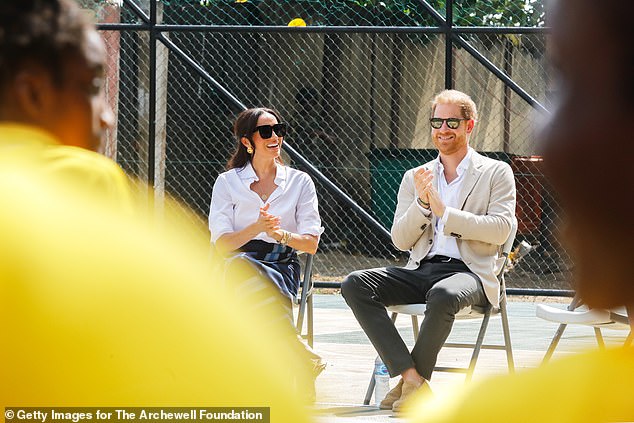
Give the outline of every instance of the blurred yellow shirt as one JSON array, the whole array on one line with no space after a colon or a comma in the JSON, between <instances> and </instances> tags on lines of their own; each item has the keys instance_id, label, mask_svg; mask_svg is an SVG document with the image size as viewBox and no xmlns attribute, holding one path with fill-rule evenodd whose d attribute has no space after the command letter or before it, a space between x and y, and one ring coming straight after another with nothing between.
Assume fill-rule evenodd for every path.
<instances>
[{"instance_id":1,"label":"blurred yellow shirt","mask_svg":"<svg viewBox=\"0 0 634 423\"><path fill-rule=\"evenodd\" d=\"M33 145L11 147L2 128L0 163L0 352L0 406L84 406L88 407L125 406L156 407L271 407L271 422L308 422L302 394L310 375L291 326L270 324L267 317L222 286L208 259L208 236L204 228L181 228L182 221L158 232L150 219L120 212L119 207L105 205L101 188L87 189L85 179L52 177L39 167L51 157L66 156L66 152L45 151L45 136L31 130ZM70 161L100 163L72 152Z\"/></svg>"},{"instance_id":2,"label":"blurred yellow shirt","mask_svg":"<svg viewBox=\"0 0 634 423\"><path fill-rule=\"evenodd\" d=\"M128 212L132 210L132 189L128 178L120 167L110 159L94 152L77 147L63 145L55 138L47 132L31 126L16 124L0 123L0 154L6 158L28 157L29 165L33 166L32 172L42 173L44 177L56 179L63 183L72 185L77 189L83 189L93 194L97 194L96 199L109 203L113 207L117 207L124 211Z\"/></svg>"},{"instance_id":3,"label":"blurred yellow shirt","mask_svg":"<svg viewBox=\"0 0 634 423\"><path fill-rule=\"evenodd\" d=\"M451 422L488 423L492 421L509 422L563 423L596 422L634 422L633 384L634 380L634 348L616 348L582 353L560 358L536 369L524 370L514 374L495 377L477 382L442 396L435 396L428 400L415 398L410 405L409 421L430 423Z\"/></svg>"}]
</instances>

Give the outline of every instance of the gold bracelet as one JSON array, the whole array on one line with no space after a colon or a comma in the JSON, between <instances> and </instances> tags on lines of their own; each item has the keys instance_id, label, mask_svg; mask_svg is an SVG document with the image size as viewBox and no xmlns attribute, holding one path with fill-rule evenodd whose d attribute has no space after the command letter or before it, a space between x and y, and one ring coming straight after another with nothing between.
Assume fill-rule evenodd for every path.
<instances>
[{"instance_id":1,"label":"gold bracelet","mask_svg":"<svg viewBox=\"0 0 634 423\"><path fill-rule=\"evenodd\" d=\"M290 232L286 231L283 231L282 238L281 236L280 243L282 245L287 245L290 237Z\"/></svg>"}]
</instances>

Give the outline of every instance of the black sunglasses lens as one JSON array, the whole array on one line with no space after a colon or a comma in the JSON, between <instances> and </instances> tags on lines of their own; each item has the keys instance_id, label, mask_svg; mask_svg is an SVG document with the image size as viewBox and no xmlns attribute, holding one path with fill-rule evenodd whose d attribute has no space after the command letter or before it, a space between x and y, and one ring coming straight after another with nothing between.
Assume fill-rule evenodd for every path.
<instances>
[{"instance_id":1,"label":"black sunglasses lens","mask_svg":"<svg viewBox=\"0 0 634 423\"><path fill-rule=\"evenodd\" d=\"M286 133L287 129L285 124L280 123L280 124L273 125L273 129L278 136L282 137L286 135Z\"/></svg>"},{"instance_id":2,"label":"black sunglasses lens","mask_svg":"<svg viewBox=\"0 0 634 423\"><path fill-rule=\"evenodd\" d=\"M430 120L430 125L435 129L439 129L441 128L443 123L443 119L437 118L433 118L431 119Z\"/></svg>"},{"instance_id":3,"label":"black sunglasses lens","mask_svg":"<svg viewBox=\"0 0 634 423\"><path fill-rule=\"evenodd\" d=\"M273 130L273 127L269 125L264 125L266 126L260 126L257 128L260 136L261 138L266 139L271 138Z\"/></svg>"},{"instance_id":4,"label":"black sunglasses lens","mask_svg":"<svg viewBox=\"0 0 634 423\"><path fill-rule=\"evenodd\" d=\"M259 133L260 137L264 139L268 139L272 137L274 131L277 136L284 137L286 134L287 129L286 124L282 123L281 124L269 125L263 125L256 128Z\"/></svg>"}]
</instances>

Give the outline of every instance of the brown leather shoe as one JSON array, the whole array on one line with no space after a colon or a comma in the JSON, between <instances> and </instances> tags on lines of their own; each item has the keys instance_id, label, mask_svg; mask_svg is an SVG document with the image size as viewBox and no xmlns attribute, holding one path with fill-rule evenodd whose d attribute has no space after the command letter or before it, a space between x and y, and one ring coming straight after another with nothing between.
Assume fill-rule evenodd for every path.
<instances>
[{"instance_id":1,"label":"brown leather shoe","mask_svg":"<svg viewBox=\"0 0 634 423\"><path fill-rule=\"evenodd\" d=\"M395 401L396 401L400 398L402 393L403 379L401 378L397 385L387 393L384 399L380 403L379 408L386 410L391 410Z\"/></svg>"},{"instance_id":2,"label":"brown leather shoe","mask_svg":"<svg viewBox=\"0 0 634 423\"><path fill-rule=\"evenodd\" d=\"M393 403L392 410L397 413L402 412L409 398L414 393L420 390L424 392L425 395L431 394L432 392L428 382L425 379L421 385L409 382L404 382L402 388L402 392L400 398Z\"/></svg>"}]
</instances>

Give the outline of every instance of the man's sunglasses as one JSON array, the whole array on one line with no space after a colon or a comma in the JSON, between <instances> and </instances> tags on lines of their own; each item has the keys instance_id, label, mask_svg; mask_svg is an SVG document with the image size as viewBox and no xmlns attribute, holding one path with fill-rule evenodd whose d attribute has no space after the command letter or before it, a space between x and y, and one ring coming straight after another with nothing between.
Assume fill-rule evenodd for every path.
<instances>
[{"instance_id":1,"label":"man's sunglasses","mask_svg":"<svg viewBox=\"0 0 634 423\"><path fill-rule=\"evenodd\" d=\"M452 118L445 118L447 119L439 118L431 118L430 120L430 124L432 128L436 129L440 129L444 123L442 122L446 122L448 128L453 129L457 129L459 126L461 121L465 120L469 120L470 119Z\"/></svg>"},{"instance_id":2,"label":"man's sunglasses","mask_svg":"<svg viewBox=\"0 0 634 423\"><path fill-rule=\"evenodd\" d=\"M264 139L268 139L272 137L274 131L278 136L282 137L286 135L287 129L287 125L284 123L280 123L273 125L261 125L256 127L254 132L259 132L260 137Z\"/></svg>"}]
</instances>

